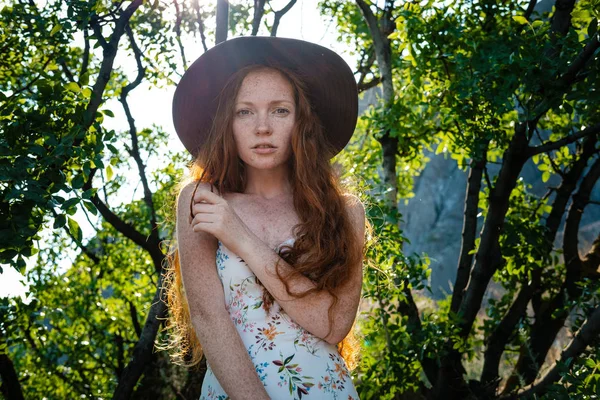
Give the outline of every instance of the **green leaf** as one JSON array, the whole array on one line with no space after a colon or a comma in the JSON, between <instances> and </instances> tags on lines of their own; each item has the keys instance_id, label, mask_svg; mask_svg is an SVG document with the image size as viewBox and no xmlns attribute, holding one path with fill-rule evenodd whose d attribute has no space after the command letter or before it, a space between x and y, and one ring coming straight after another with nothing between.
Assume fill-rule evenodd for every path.
<instances>
[{"instance_id":1,"label":"green leaf","mask_svg":"<svg viewBox=\"0 0 600 400\"><path fill-rule=\"evenodd\" d=\"M542 175L542 180L543 182L547 182L549 179L551 175L549 171L544 171Z\"/></svg>"},{"instance_id":2,"label":"green leaf","mask_svg":"<svg viewBox=\"0 0 600 400\"><path fill-rule=\"evenodd\" d=\"M64 210L66 210L72 207L78 203L79 201L79 199L75 197L67 200L62 204L61 208Z\"/></svg>"},{"instance_id":3,"label":"green leaf","mask_svg":"<svg viewBox=\"0 0 600 400\"><path fill-rule=\"evenodd\" d=\"M26 263L24 259L20 254L17 258L16 267L17 265L17 270L23 275L25 275L26 265Z\"/></svg>"},{"instance_id":4,"label":"green leaf","mask_svg":"<svg viewBox=\"0 0 600 400\"><path fill-rule=\"evenodd\" d=\"M57 33L62 29L62 25L60 24L58 24L54 26L50 33L50 36L54 36Z\"/></svg>"},{"instance_id":5,"label":"green leaf","mask_svg":"<svg viewBox=\"0 0 600 400\"><path fill-rule=\"evenodd\" d=\"M593 18L588 26L587 31L588 36L591 37L597 32L598 28L598 22L597 18Z\"/></svg>"},{"instance_id":6,"label":"green leaf","mask_svg":"<svg viewBox=\"0 0 600 400\"><path fill-rule=\"evenodd\" d=\"M61 214L57 215L54 221L53 228L54 229L58 229L64 226L66 222L66 217L64 214Z\"/></svg>"},{"instance_id":7,"label":"green leaf","mask_svg":"<svg viewBox=\"0 0 600 400\"><path fill-rule=\"evenodd\" d=\"M70 82L64 86L65 89L77 93L81 91L81 87L75 82Z\"/></svg>"},{"instance_id":8,"label":"green leaf","mask_svg":"<svg viewBox=\"0 0 600 400\"><path fill-rule=\"evenodd\" d=\"M93 215L97 215L97 209L93 203L89 201L83 201L83 204L87 210L91 212Z\"/></svg>"},{"instance_id":9,"label":"green leaf","mask_svg":"<svg viewBox=\"0 0 600 400\"><path fill-rule=\"evenodd\" d=\"M512 17L514 21L515 21L520 24L527 24L529 22L525 17L518 15Z\"/></svg>"},{"instance_id":10,"label":"green leaf","mask_svg":"<svg viewBox=\"0 0 600 400\"><path fill-rule=\"evenodd\" d=\"M110 110L106 109L106 110L101 111L106 115L110 117L113 117L114 119L114 113Z\"/></svg>"},{"instance_id":11,"label":"green leaf","mask_svg":"<svg viewBox=\"0 0 600 400\"><path fill-rule=\"evenodd\" d=\"M68 218L68 224L69 230L77 242L80 243L82 239L82 232L80 228L78 223L73 219L69 217Z\"/></svg>"},{"instance_id":12,"label":"green leaf","mask_svg":"<svg viewBox=\"0 0 600 400\"><path fill-rule=\"evenodd\" d=\"M585 360L585 365L589 368L594 369L596 366L596 364L594 360L588 358L588 359Z\"/></svg>"},{"instance_id":13,"label":"green leaf","mask_svg":"<svg viewBox=\"0 0 600 400\"><path fill-rule=\"evenodd\" d=\"M83 187L84 182L84 178L83 174L79 174L74 178L72 179L71 184L74 189L79 189L82 187Z\"/></svg>"},{"instance_id":14,"label":"green leaf","mask_svg":"<svg viewBox=\"0 0 600 400\"><path fill-rule=\"evenodd\" d=\"M112 180L114 172L113 174L113 170L112 167L110 164L106 166L107 180L108 181Z\"/></svg>"}]
</instances>

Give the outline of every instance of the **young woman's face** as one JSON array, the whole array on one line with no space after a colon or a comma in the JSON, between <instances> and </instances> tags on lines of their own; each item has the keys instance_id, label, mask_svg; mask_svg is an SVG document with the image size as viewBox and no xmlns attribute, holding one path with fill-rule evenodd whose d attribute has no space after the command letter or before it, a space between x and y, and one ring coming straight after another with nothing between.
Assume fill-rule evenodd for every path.
<instances>
[{"instance_id":1,"label":"young woman's face","mask_svg":"<svg viewBox=\"0 0 600 400\"><path fill-rule=\"evenodd\" d=\"M237 96L234 110L233 133L239 156L247 167L259 169L272 169L284 166L291 155L291 141L296 119L295 112L294 91L288 80L275 70L258 70L248 74L243 81Z\"/></svg>"}]
</instances>

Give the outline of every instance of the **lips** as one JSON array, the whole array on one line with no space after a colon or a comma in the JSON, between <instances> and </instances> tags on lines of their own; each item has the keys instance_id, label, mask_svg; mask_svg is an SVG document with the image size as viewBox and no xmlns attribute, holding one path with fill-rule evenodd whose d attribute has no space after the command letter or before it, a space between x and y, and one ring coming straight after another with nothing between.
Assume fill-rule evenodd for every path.
<instances>
[{"instance_id":1,"label":"lips","mask_svg":"<svg viewBox=\"0 0 600 400\"><path fill-rule=\"evenodd\" d=\"M275 153L277 151L277 147L272 145L268 143L261 143L252 147L252 151L256 154L263 155L267 155Z\"/></svg>"}]
</instances>

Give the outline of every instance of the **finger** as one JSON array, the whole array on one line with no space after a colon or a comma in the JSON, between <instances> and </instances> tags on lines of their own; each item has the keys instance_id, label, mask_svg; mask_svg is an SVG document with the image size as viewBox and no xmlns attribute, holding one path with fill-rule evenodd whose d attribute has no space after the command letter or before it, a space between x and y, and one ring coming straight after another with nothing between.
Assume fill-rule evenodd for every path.
<instances>
[{"instance_id":1,"label":"finger","mask_svg":"<svg viewBox=\"0 0 600 400\"><path fill-rule=\"evenodd\" d=\"M196 214L192 221L192 225L203 224L211 224L216 223L217 219L214 214L206 213L200 213Z\"/></svg>"},{"instance_id":2,"label":"finger","mask_svg":"<svg viewBox=\"0 0 600 400\"><path fill-rule=\"evenodd\" d=\"M221 203L220 202L224 200L219 196L217 194L213 193L207 189L203 188L198 188L194 196L194 202L196 203L205 202L213 204Z\"/></svg>"},{"instance_id":3,"label":"finger","mask_svg":"<svg viewBox=\"0 0 600 400\"><path fill-rule=\"evenodd\" d=\"M192 229L195 232L201 232L213 233L213 229L215 225L215 223L202 221L197 223L193 224Z\"/></svg>"},{"instance_id":4,"label":"finger","mask_svg":"<svg viewBox=\"0 0 600 400\"><path fill-rule=\"evenodd\" d=\"M212 214L215 212L215 207L213 204L205 203L196 203L192 208L192 212L194 216L199 213Z\"/></svg>"}]
</instances>

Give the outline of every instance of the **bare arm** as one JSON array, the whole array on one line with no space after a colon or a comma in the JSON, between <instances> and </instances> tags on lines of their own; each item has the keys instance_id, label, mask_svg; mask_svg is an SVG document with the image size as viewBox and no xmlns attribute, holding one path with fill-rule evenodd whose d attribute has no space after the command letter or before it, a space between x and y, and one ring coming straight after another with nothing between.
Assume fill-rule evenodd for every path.
<instances>
[{"instance_id":1,"label":"bare arm","mask_svg":"<svg viewBox=\"0 0 600 400\"><path fill-rule=\"evenodd\" d=\"M259 238L246 226L226 200L207 190L198 190L195 195L193 230L210 233L221 240L228 248L243 259L265 287L295 322L314 335L334 344L338 343L347 335L354 321L360 300L362 280L362 262L346 266L351 279L335 291L339 301L333 309L333 325L329 334L328 310L335 298L324 290L312 293L302 298L296 298L287 295L284 284L275 274L275 266L278 262L283 276L287 275L292 269L279 255ZM358 245L363 246L365 214L363 204L354 196L347 196L345 200L355 235L360 239ZM303 275L290 280L291 293L302 293L317 286L312 280Z\"/></svg>"},{"instance_id":2,"label":"bare arm","mask_svg":"<svg viewBox=\"0 0 600 400\"><path fill-rule=\"evenodd\" d=\"M249 355L226 309L223 287L218 277L215 260L217 243L215 237L205 232L194 232L190 223L190 203L195 185L191 184L182 189L178 199L177 214L177 235L182 275L193 325L208 362L222 387L232 399L270 399L256 372Z\"/></svg>"},{"instance_id":3,"label":"bare arm","mask_svg":"<svg viewBox=\"0 0 600 400\"><path fill-rule=\"evenodd\" d=\"M275 264L279 261L279 269L283 276L290 272L293 268L288 264L272 249L253 234L239 235L239 245L236 250L238 255L246 262L261 282L291 318L299 325L314 335L323 339L329 343L336 344L343 340L350 330L355 319L359 304L362 285L362 261L357 265L348 266L348 272L351 276L350 280L334 292L338 297L338 302L333 310L333 325L330 335L326 336L329 330L328 312L334 297L324 290L310 294L302 298L295 298L288 296L283 283L277 276L275 270ZM348 205L349 215L357 236L361 239L359 245L363 245L365 222L365 213L363 205L357 199L351 198ZM290 280L290 292L295 293L301 293L317 286L309 277L301 276Z\"/></svg>"}]
</instances>

